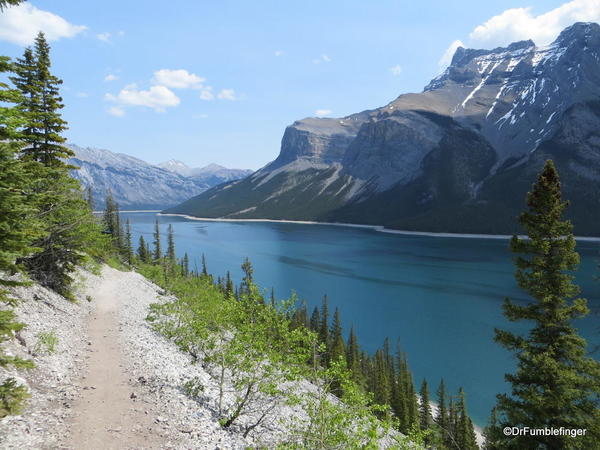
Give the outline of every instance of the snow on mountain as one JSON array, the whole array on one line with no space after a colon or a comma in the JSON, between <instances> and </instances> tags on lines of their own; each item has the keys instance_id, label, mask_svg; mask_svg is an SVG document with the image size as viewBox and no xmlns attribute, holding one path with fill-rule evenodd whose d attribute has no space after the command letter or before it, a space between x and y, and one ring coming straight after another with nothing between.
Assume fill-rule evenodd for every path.
<instances>
[{"instance_id":1,"label":"snow on mountain","mask_svg":"<svg viewBox=\"0 0 600 450\"><path fill-rule=\"evenodd\" d=\"M450 231L512 232L518 207L545 158L554 158L565 180L565 195L573 200L573 214L589 234L600 217L600 195L590 194L599 190L600 169L600 27L597 23L577 23L565 29L551 45L539 47L529 40L490 50L458 48L449 67L418 93L403 94L383 107L339 118L304 118L287 127L283 135L280 154L275 160L246 179L216 187L170 210L206 217L267 218L375 223L396 227Z\"/></svg>"}]
</instances>

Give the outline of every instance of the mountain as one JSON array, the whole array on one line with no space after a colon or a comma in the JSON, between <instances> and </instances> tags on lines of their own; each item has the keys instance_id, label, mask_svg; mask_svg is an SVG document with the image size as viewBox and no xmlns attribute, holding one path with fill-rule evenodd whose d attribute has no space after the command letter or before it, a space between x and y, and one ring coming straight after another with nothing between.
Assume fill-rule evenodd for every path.
<instances>
[{"instance_id":1,"label":"mountain","mask_svg":"<svg viewBox=\"0 0 600 450\"><path fill-rule=\"evenodd\" d=\"M402 95L383 107L340 118L307 118L295 122L284 131L279 157L249 177L213 188L167 211L206 217L290 219L376 224L402 229L447 232L510 233L518 231L516 217L525 204L525 195L546 159L554 159L562 178L565 197L573 201L569 213L579 234L597 234L600 215L600 25L593 23L577 23L565 29L551 45L538 47L531 41L516 42L507 47L484 50L458 48L449 67L427 85L421 93Z\"/></svg>"},{"instance_id":2,"label":"mountain","mask_svg":"<svg viewBox=\"0 0 600 450\"><path fill-rule=\"evenodd\" d=\"M158 166L153 165L131 156L100 149L81 147L71 144L67 146L75 152L75 156L70 159L69 163L79 168L71 172L73 176L81 181L84 187L91 186L96 209L103 206L105 196L109 189L122 209L161 209L177 204L218 184L235 179L236 173L241 177L253 172L243 170L223 168L219 166L193 176L182 175Z\"/></svg>"},{"instance_id":3,"label":"mountain","mask_svg":"<svg viewBox=\"0 0 600 450\"><path fill-rule=\"evenodd\" d=\"M251 174L254 171L243 169L230 169L213 163L201 168L191 168L181 161L175 160L171 160L158 164L157 166L169 171L183 176L192 178L211 185L212 186L223 183L223 182L232 181L243 178Z\"/></svg>"}]
</instances>

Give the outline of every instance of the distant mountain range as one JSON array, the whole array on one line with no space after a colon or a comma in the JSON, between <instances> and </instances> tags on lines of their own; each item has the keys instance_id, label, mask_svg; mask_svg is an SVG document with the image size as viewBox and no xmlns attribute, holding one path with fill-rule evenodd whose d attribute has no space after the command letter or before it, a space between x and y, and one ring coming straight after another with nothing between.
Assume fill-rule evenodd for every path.
<instances>
[{"instance_id":1,"label":"distant mountain range","mask_svg":"<svg viewBox=\"0 0 600 450\"><path fill-rule=\"evenodd\" d=\"M172 160L158 165L153 165L131 156L100 149L81 147L71 144L67 146L75 152L75 156L69 160L69 163L80 168L72 171L72 175L81 181L84 187L91 186L96 210L102 208L109 189L122 209L163 209L177 204L221 183L238 179L250 175L252 170L228 169L214 164L201 168L189 168L184 163Z\"/></svg>"},{"instance_id":2,"label":"distant mountain range","mask_svg":"<svg viewBox=\"0 0 600 450\"><path fill-rule=\"evenodd\" d=\"M600 25L593 23L577 23L565 29L551 45L538 47L530 40L491 50L457 49L449 67L425 87L423 93L402 95L383 107L340 118L308 118L295 122L284 131L279 157L249 177L213 188L167 211L206 217L290 219L375 224L401 229L447 232L509 233L518 231L516 217L525 206L525 196L546 158L554 159L562 178L564 195L573 202L568 212L575 224L576 234L598 234L600 230Z\"/></svg>"}]
</instances>

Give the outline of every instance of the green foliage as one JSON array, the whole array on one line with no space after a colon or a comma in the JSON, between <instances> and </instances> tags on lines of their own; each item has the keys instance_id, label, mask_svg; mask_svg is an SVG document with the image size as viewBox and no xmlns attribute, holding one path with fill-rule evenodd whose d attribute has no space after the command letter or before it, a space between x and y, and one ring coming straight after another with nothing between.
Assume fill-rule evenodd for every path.
<instances>
[{"instance_id":1,"label":"green foliage","mask_svg":"<svg viewBox=\"0 0 600 450\"><path fill-rule=\"evenodd\" d=\"M58 342L58 338L54 329L46 332L41 332L36 335L37 340L33 350L35 354L41 354L45 353L47 354L51 354L55 353Z\"/></svg>"},{"instance_id":2,"label":"green foliage","mask_svg":"<svg viewBox=\"0 0 600 450\"><path fill-rule=\"evenodd\" d=\"M573 273L579 261L571 223L561 219L567 203L562 201L560 180L552 161L547 162L527 198L528 210L521 215L520 221L528 235L528 239L513 237L510 245L513 252L523 255L516 258L516 279L520 287L534 299L526 305L519 305L505 299L504 313L510 321L527 320L533 324L528 336L522 336L503 330L496 330L496 341L515 354L517 359L517 373L505 375L506 380L512 385L512 395L499 394L497 407L499 427L510 426L537 428L587 428L586 437L554 436L523 436L501 437L501 448L591 448L592 442L600 442L600 363L586 356L586 343L572 324L573 320L584 316L589 312L584 299L576 298L580 290L573 282Z\"/></svg>"},{"instance_id":3,"label":"green foliage","mask_svg":"<svg viewBox=\"0 0 600 450\"><path fill-rule=\"evenodd\" d=\"M380 448L381 440L388 436L394 424L389 408L373 402L373 396L368 394L353 381L343 358L336 359L326 368L314 364L310 378L315 389L293 395L289 398L292 404L301 405L307 418L293 418L284 420L288 429L288 438L277 448L306 449L339 449L358 448L375 449ZM333 392L339 384L343 393L340 398L334 397ZM314 347L315 354L318 349Z\"/></svg>"},{"instance_id":4,"label":"green foliage","mask_svg":"<svg viewBox=\"0 0 600 450\"><path fill-rule=\"evenodd\" d=\"M6 8L20 4L24 2L26 0L0 0L0 12Z\"/></svg>"},{"instance_id":5,"label":"green foliage","mask_svg":"<svg viewBox=\"0 0 600 450\"><path fill-rule=\"evenodd\" d=\"M69 176L64 168L54 168L38 165L36 172L42 176L34 188L38 194L37 203L43 222L45 234L33 243L40 251L21 260L32 278L49 288L68 298L72 298L70 287L74 279L71 274L76 267L85 263L88 257L100 257L105 251L107 247L105 239L101 233L100 228L79 189L79 183Z\"/></svg>"},{"instance_id":6,"label":"green foliage","mask_svg":"<svg viewBox=\"0 0 600 450\"><path fill-rule=\"evenodd\" d=\"M161 260L163 255L162 254L161 244L160 227L159 221L157 218L155 224L155 229L153 237L154 250L152 254L153 262L157 262Z\"/></svg>"},{"instance_id":7,"label":"green foliage","mask_svg":"<svg viewBox=\"0 0 600 450\"><path fill-rule=\"evenodd\" d=\"M14 378L7 378L0 386L0 419L8 415L16 415L21 413L25 401L29 396L28 392L25 386L19 385Z\"/></svg>"},{"instance_id":8,"label":"green foliage","mask_svg":"<svg viewBox=\"0 0 600 450\"><path fill-rule=\"evenodd\" d=\"M176 272L170 278L166 288L178 298L172 302L153 306L149 319L155 328L172 339L184 350L209 366L220 387L216 409L224 427L229 427L252 412L252 420L244 424L246 434L257 427L268 415L274 404L287 394L283 385L300 377L308 360L308 341L315 336L306 330L292 329L287 315L292 301L285 304L278 309L264 304L256 286L251 283L247 284L247 289L237 301L226 298L220 288L214 285L209 276L183 278ZM163 281L162 269L156 266L142 266L143 273L156 281ZM187 388L191 392L197 388L188 383Z\"/></svg>"}]
</instances>

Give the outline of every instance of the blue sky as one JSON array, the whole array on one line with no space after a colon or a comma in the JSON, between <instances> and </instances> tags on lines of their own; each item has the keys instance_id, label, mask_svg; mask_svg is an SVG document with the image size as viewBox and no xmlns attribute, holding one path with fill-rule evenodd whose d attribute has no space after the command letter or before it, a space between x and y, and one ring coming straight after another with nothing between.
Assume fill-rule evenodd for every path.
<instances>
[{"instance_id":1,"label":"blue sky","mask_svg":"<svg viewBox=\"0 0 600 450\"><path fill-rule=\"evenodd\" d=\"M70 126L67 136L70 142L130 154L152 163L178 158L193 167L215 162L230 167L257 169L277 156L284 128L295 120L319 114L337 117L383 105L403 93L420 91L444 67L439 62L451 44L487 48L530 37L537 42L551 40L559 30L577 20L600 21L599 0L556 0L448 1L430 0L316 1L294 2L275 1L109 0L98 1L36 0L0 15L0 54L19 56L36 29L42 28L51 40L54 73L64 80L64 115Z\"/></svg>"}]
</instances>

